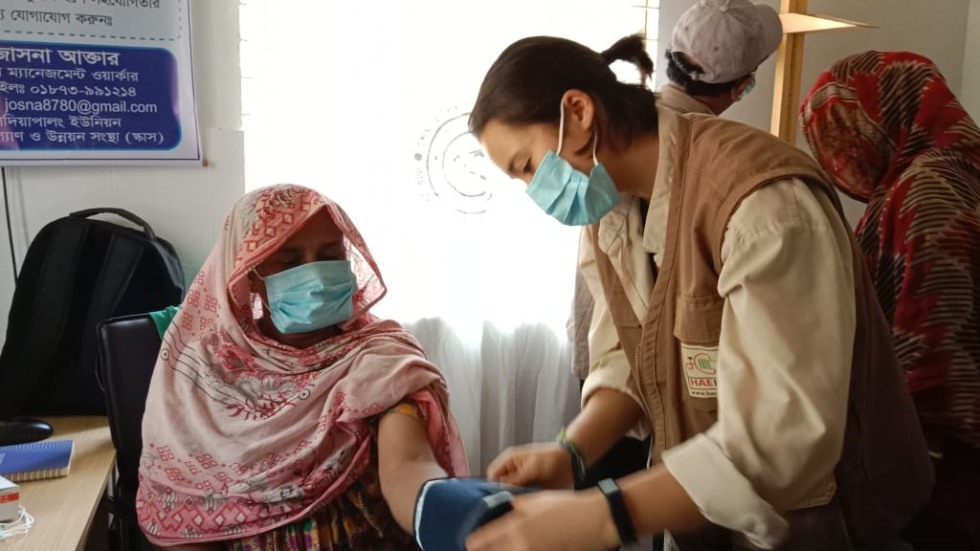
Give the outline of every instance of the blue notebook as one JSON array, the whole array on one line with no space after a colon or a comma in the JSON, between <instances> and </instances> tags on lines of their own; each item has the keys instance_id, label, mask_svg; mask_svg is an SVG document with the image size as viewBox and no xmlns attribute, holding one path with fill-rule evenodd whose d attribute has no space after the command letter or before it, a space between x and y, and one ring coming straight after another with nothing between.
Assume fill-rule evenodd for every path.
<instances>
[{"instance_id":1,"label":"blue notebook","mask_svg":"<svg viewBox=\"0 0 980 551\"><path fill-rule=\"evenodd\" d=\"M21 482L66 476L68 475L73 448L73 440L49 440L38 442L6 446L0 446L0 475L14 482Z\"/></svg>"}]
</instances>

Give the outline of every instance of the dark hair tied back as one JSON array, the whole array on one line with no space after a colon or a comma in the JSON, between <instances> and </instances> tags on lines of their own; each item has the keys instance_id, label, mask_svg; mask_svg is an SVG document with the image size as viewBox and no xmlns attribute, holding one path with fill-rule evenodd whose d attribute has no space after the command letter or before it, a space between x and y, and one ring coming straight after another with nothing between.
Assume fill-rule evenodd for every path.
<instances>
[{"instance_id":1,"label":"dark hair tied back","mask_svg":"<svg viewBox=\"0 0 980 551\"><path fill-rule=\"evenodd\" d=\"M607 64L611 64L616 61L625 61L634 64L640 72L642 82L646 82L652 75L654 70L654 65L652 60L645 48L645 40L641 34L634 34L620 39L609 48L600 54Z\"/></svg>"},{"instance_id":2,"label":"dark hair tied back","mask_svg":"<svg viewBox=\"0 0 980 551\"><path fill-rule=\"evenodd\" d=\"M564 93L573 89L587 93L597 105L597 117L604 139L626 145L635 137L657 129L657 114L654 93L644 85L653 70L653 62L645 51L643 36L633 35L622 38L601 54L577 42L557 37L539 36L518 40L503 51L487 72L469 118L469 129L479 137L489 121L495 120L512 125L543 123L559 125L560 105ZM638 84L620 82L609 66L615 60L632 61L639 69L645 81Z\"/></svg>"}]
</instances>

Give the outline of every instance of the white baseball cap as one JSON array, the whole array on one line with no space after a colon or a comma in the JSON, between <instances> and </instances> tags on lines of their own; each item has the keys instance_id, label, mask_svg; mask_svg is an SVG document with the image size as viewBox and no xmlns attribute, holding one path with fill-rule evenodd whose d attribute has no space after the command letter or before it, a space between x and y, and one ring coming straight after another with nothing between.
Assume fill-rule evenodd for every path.
<instances>
[{"instance_id":1,"label":"white baseball cap","mask_svg":"<svg viewBox=\"0 0 980 551\"><path fill-rule=\"evenodd\" d=\"M747 0L698 0L697 4L685 11L674 27L670 45L671 53L684 53L704 71L688 75L693 79L709 83L721 83L730 82L748 75L767 58L778 49L782 39L782 27L778 13L769 6L754 4Z\"/></svg>"}]
</instances>

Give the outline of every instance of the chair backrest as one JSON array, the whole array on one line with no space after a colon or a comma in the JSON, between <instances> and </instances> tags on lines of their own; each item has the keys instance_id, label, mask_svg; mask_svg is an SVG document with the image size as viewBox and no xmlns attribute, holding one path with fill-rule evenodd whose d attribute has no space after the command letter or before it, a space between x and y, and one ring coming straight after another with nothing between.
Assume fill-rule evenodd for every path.
<instances>
[{"instance_id":1,"label":"chair backrest","mask_svg":"<svg viewBox=\"0 0 980 551\"><path fill-rule=\"evenodd\" d=\"M142 445L141 426L149 385L161 344L156 327L148 313L104 320L98 327L99 355L98 370L105 389L106 402L112 440L117 452L117 466L119 474L117 489L120 493L119 498L125 502L134 499L138 481L138 468Z\"/></svg>"}]
</instances>

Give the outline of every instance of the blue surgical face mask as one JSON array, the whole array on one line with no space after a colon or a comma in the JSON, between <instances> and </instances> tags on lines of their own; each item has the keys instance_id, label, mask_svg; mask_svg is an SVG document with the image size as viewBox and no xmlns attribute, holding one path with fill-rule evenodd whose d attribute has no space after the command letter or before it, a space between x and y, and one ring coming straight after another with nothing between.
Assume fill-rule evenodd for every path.
<instances>
[{"instance_id":1,"label":"blue surgical face mask","mask_svg":"<svg viewBox=\"0 0 980 551\"><path fill-rule=\"evenodd\" d=\"M321 261L304 264L263 278L266 288L271 320L276 328L283 334L305 333L325 328L346 321L353 316L353 296L357 288L355 276L352 272L350 262L345 261Z\"/></svg>"},{"instance_id":2,"label":"blue surgical face mask","mask_svg":"<svg viewBox=\"0 0 980 551\"><path fill-rule=\"evenodd\" d=\"M613 181L596 157L596 149L598 142L598 134L594 138L593 157L594 167L588 176L572 167L570 163L560 156L563 142L564 126L564 104L560 109L561 113L558 148L557 152L549 151L535 171L533 178L526 191L540 208L563 224L574 226L586 225L596 223L607 213L620 203L621 197Z\"/></svg>"},{"instance_id":3,"label":"blue surgical face mask","mask_svg":"<svg viewBox=\"0 0 980 551\"><path fill-rule=\"evenodd\" d=\"M753 75L746 86L740 94L736 97L735 101L741 101L745 97L755 88L756 84L756 79L754 75Z\"/></svg>"}]
</instances>

